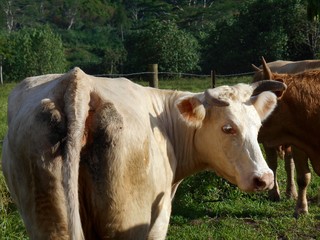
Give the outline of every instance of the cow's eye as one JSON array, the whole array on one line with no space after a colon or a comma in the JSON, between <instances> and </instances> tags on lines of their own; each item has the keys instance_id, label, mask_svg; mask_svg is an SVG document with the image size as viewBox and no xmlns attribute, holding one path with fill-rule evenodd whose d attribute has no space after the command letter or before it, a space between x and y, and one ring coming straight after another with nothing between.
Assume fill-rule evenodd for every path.
<instances>
[{"instance_id":1,"label":"cow's eye","mask_svg":"<svg viewBox=\"0 0 320 240\"><path fill-rule=\"evenodd\" d=\"M232 135L236 134L236 130L229 124L225 124L227 125L222 126L222 131L227 134L234 134Z\"/></svg>"}]
</instances>

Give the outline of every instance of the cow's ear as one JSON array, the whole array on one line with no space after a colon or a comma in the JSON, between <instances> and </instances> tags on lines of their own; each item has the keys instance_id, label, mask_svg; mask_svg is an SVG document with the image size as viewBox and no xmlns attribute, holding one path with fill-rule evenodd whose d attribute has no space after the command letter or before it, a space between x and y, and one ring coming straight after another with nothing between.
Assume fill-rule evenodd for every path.
<instances>
[{"instance_id":1,"label":"cow's ear","mask_svg":"<svg viewBox=\"0 0 320 240\"><path fill-rule=\"evenodd\" d=\"M196 127L200 127L205 116L206 111L204 106L202 102L195 96L191 96L185 98L179 99L176 103L176 105L181 117L188 125Z\"/></svg>"},{"instance_id":2,"label":"cow's ear","mask_svg":"<svg viewBox=\"0 0 320 240\"><path fill-rule=\"evenodd\" d=\"M264 91L266 92L263 92L258 95L251 97L251 101L254 106L260 117L261 121L265 120L272 112L275 108L277 104L277 96L273 93L269 91Z\"/></svg>"}]
</instances>

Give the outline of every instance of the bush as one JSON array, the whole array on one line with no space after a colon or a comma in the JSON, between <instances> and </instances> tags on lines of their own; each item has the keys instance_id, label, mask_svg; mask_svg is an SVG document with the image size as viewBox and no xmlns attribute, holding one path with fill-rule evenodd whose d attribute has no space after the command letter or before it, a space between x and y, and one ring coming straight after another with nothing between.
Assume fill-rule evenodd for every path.
<instances>
[{"instance_id":1,"label":"bush","mask_svg":"<svg viewBox=\"0 0 320 240\"><path fill-rule=\"evenodd\" d=\"M159 63L159 71L184 72L188 72L200 69L199 68L199 46L197 41L191 34L179 29L175 23L171 22L153 22L143 30L133 32L126 42L126 48L128 53L127 64L127 71L145 71L148 64Z\"/></svg>"},{"instance_id":2,"label":"bush","mask_svg":"<svg viewBox=\"0 0 320 240\"><path fill-rule=\"evenodd\" d=\"M8 81L15 81L23 79L26 77L51 73L60 73L66 71L66 62L63 45L59 36L53 33L51 29L47 26L40 28L29 28L23 29L17 32L14 32L7 36L8 40L6 43L7 45L7 50L5 53L6 58L4 62L4 79Z\"/></svg>"}]
</instances>

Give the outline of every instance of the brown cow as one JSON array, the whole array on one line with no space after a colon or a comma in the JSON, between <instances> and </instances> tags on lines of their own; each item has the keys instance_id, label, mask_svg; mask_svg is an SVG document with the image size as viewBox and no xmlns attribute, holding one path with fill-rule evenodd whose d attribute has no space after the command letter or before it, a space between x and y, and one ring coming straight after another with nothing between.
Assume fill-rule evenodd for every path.
<instances>
[{"instance_id":1,"label":"brown cow","mask_svg":"<svg viewBox=\"0 0 320 240\"><path fill-rule=\"evenodd\" d=\"M320 142L318 138L320 133L319 129L320 105L320 98L318 94L320 90L320 70L307 71L295 74L284 74L272 73L263 58L264 79L276 79L287 84L288 88L282 97L276 109L270 118L264 124L259 133L259 141L264 143L267 147L274 147L285 144L296 146L293 149L294 160L296 167L298 188L298 198L295 211L295 216L308 212L308 206L306 196L306 191L307 187L310 182L310 171L308 165L307 156L309 156L312 165L316 173L320 175L320 165L317 159L320 153Z\"/></svg>"},{"instance_id":2,"label":"brown cow","mask_svg":"<svg viewBox=\"0 0 320 240\"><path fill-rule=\"evenodd\" d=\"M293 74L309 70L320 70L320 60L312 60L292 61L288 61L279 60L267 63L267 65L273 73L286 73ZM296 187L294 181L294 164L292 156L292 151L296 152L295 156L297 158L301 157L303 159L296 159L297 162L303 162L305 158L307 158L306 154L303 154L301 150L291 150L291 146L281 146L278 148L282 148L283 157L285 161L285 168L287 175L286 195L295 199L297 198L297 194ZM270 167L274 172L275 176L274 180L275 180L274 188L269 191L269 198L274 201L280 201L280 192L279 187L277 181L277 173L276 175L277 167L277 159L276 148L269 148L264 146L266 154L266 159ZM252 65L256 71L253 77L253 82L259 81L264 79L264 76L262 64L259 68L254 65Z\"/></svg>"},{"instance_id":3,"label":"brown cow","mask_svg":"<svg viewBox=\"0 0 320 240\"><path fill-rule=\"evenodd\" d=\"M274 182L274 188L269 191L269 198L274 201L280 201L280 192L278 183L277 178L277 169L278 165L277 156L277 151L281 151L283 160L285 161L285 168L287 175L286 195L290 198L297 199L297 192L296 187L294 181L294 162L293 162L291 146L280 146L277 148L269 148L266 146L264 146L267 161L269 166L273 171L275 175ZM292 61L288 61L278 60L271 62L267 63L267 65L273 73L289 73L293 74L295 73L302 72L308 69L315 69L320 67L320 60L314 60ZM253 77L253 82L259 81L265 78L262 64L259 68L252 64L253 68L255 69L255 73Z\"/></svg>"}]
</instances>

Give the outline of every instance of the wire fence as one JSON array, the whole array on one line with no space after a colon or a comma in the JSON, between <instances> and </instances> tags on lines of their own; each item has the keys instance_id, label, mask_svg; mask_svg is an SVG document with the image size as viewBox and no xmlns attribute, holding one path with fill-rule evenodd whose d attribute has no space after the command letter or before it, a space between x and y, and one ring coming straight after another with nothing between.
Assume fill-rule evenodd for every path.
<instances>
[{"instance_id":1,"label":"wire fence","mask_svg":"<svg viewBox=\"0 0 320 240\"><path fill-rule=\"evenodd\" d=\"M181 77L183 76L188 77L192 77L207 78L212 76L213 75L187 73L183 73L167 72L158 72L158 75L171 76L177 76ZM154 72L137 72L137 73L117 74L97 74L94 76L101 77L126 77L143 76L147 75L154 74ZM219 74L215 74L216 77L221 78L238 77L243 76L252 75L256 72L253 71L252 72L248 72L231 74L225 74L223 75Z\"/></svg>"},{"instance_id":2,"label":"wire fence","mask_svg":"<svg viewBox=\"0 0 320 240\"><path fill-rule=\"evenodd\" d=\"M115 78L119 77L138 78L145 80L149 82L149 86L152 87L158 88L159 86L159 75L163 78L168 77L172 77L176 76L180 79L187 78L197 78L201 79L202 78L206 79L210 78L211 80L211 87L213 88L223 83L223 81L218 83L217 83L219 79L230 79L226 81L235 80L231 82L237 82L239 77L250 75L252 75L256 72L248 72L231 74L219 75L221 74L216 74L214 70L211 70L211 75L205 74L184 73L178 72L180 73L172 72L158 72L158 65L156 64L150 64L149 63L148 68L149 71L143 72L132 73L122 74L97 74L94 76L101 77L106 77Z\"/></svg>"}]
</instances>

